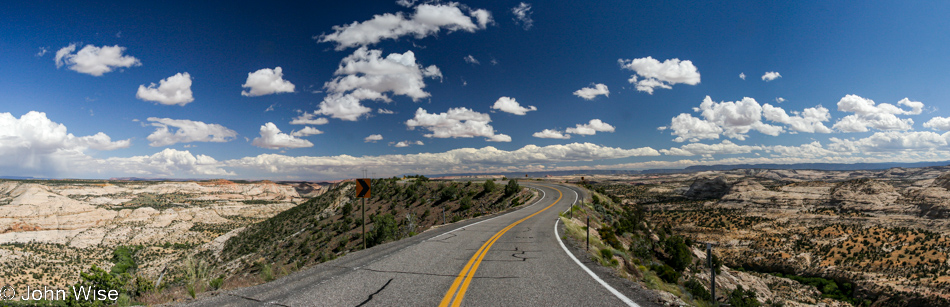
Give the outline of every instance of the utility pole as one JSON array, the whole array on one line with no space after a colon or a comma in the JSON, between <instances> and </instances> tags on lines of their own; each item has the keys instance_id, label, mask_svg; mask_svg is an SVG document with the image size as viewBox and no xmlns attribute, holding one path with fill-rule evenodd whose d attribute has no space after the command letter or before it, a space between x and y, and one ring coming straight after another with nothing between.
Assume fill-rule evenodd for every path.
<instances>
[{"instance_id":1,"label":"utility pole","mask_svg":"<svg viewBox=\"0 0 950 307\"><path fill-rule=\"evenodd\" d=\"M711 292L712 302L714 306L718 306L718 301L716 298L715 274L716 274L713 260L712 259L713 256L712 251L712 244L707 242L706 244L707 250L707 259L709 264L710 270L710 288Z\"/></svg>"}]
</instances>

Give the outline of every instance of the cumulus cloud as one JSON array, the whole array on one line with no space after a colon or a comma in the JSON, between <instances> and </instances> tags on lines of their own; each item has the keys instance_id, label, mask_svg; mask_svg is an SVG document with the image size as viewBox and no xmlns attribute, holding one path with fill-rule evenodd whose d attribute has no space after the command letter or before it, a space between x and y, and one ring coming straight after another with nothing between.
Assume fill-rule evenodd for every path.
<instances>
[{"instance_id":1,"label":"cumulus cloud","mask_svg":"<svg viewBox=\"0 0 950 307\"><path fill-rule=\"evenodd\" d=\"M781 77L781 75L777 72L773 72L775 71L771 72L766 72L761 78L766 82L774 80Z\"/></svg>"},{"instance_id":2,"label":"cumulus cloud","mask_svg":"<svg viewBox=\"0 0 950 307\"><path fill-rule=\"evenodd\" d=\"M264 68L248 74L246 81L242 86L244 88L249 88L249 90L243 90L241 93L242 96L250 96L250 97L282 93L292 93L295 89L295 85L288 81L283 79L282 68L278 66L274 69Z\"/></svg>"},{"instance_id":3,"label":"cumulus cloud","mask_svg":"<svg viewBox=\"0 0 950 307\"><path fill-rule=\"evenodd\" d=\"M148 117L151 126L158 128L146 138L150 141L150 146L157 147L162 146L166 146L178 143L203 142L227 142L232 140L237 136L237 132L218 124L209 124L199 121L179 119Z\"/></svg>"},{"instance_id":4,"label":"cumulus cloud","mask_svg":"<svg viewBox=\"0 0 950 307\"><path fill-rule=\"evenodd\" d=\"M866 132L871 128L888 131L904 131L912 129L913 120L908 118L904 119L899 118L895 115L916 115L922 113L923 103L912 101L906 98L898 102L898 104L910 107L910 110L906 110L894 105L886 103L877 104L873 101L856 95L846 95L837 103L839 111L855 113L838 120L833 127L836 130L843 132Z\"/></svg>"},{"instance_id":5,"label":"cumulus cloud","mask_svg":"<svg viewBox=\"0 0 950 307\"><path fill-rule=\"evenodd\" d=\"M556 130L549 129L545 129L539 132L535 132L532 136L538 138L562 139L570 139L570 135Z\"/></svg>"},{"instance_id":6,"label":"cumulus cloud","mask_svg":"<svg viewBox=\"0 0 950 307\"><path fill-rule=\"evenodd\" d=\"M585 87L574 92L573 93L574 95L582 98L588 100L593 100L596 96L600 95L604 95L605 97L609 97L609 91L607 86L603 84L594 84L593 87Z\"/></svg>"},{"instance_id":7,"label":"cumulus cloud","mask_svg":"<svg viewBox=\"0 0 950 307\"><path fill-rule=\"evenodd\" d=\"M936 130L946 131L950 131L950 118L945 117L941 117L937 116L939 117L934 117L928 121L923 124L924 127L929 128Z\"/></svg>"},{"instance_id":8,"label":"cumulus cloud","mask_svg":"<svg viewBox=\"0 0 950 307\"><path fill-rule=\"evenodd\" d=\"M296 148L313 147L312 143L308 141L288 134L282 133L271 121L260 127L260 137L254 138L251 145L269 149L292 148Z\"/></svg>"},{"instance_id":9,"label":"cumulus cloud","mask_svg":"<svg viewBox=\"0 0 950 307\"><path fill-rule=\"evenodd\" d=\"M431 35L435 35L444 30L448 33L459 31L474 32L485 28L492 20L491 13L483 9L471 9L454 2L447 3L428 3L415 6L415 11L412 15L407 17L403 12L391 13L376 15L370 20L343 25L333 26L333 32L313 37L319 42L324 43L328 42L336 44L336 50L342 50L347 48L372 45L387 39L397 39L404 36L412 36L417 39L421 39ZM412 5L415 1L404 1L402 5ZM463 10L468 11L467 15Z\"/></svg>"},{"instance_id":10,"label":"cumulus cloud","mask_svg":"<svg viewBox=\"0 0 950 307\"><path fill-rule=\"evenodd\" d=\"M415 101L429 97L430 93L423 91L425 78L442 78L441 71L435 66L424 67L416 63L415 54L411 50L401 54L393 53L383 58L381 50L372 50L362 47L343 59L335 73L336 77L323 86L329 93L320 104L316 113L344 120L355 121L360 117L372 111L372 109L361 105L360 100L375 100L390 102L391 98L385 93L408 96Z\"/></svg>"},{"instance_id":11,"label":"cumulus cloud","mask_svg":"<svg viewBox=\"0 0 950 307\"><path fill-rule=\"evenodd\" d=\"M137 58L123 54L126 48L117 45L97 47L92 45L87 45L77 52L75 43L68 46L64 47L57 51L54 60L56 64L57 68L64 66L74 71L95 76L99 76L112 71L117 68L128 68L134 66L140 66L141 62Z\"/></svg>"},{"instance_id":12,"label":"cumulus cloud","mask_svg":"<svg viewBox=\"0 0 950 307\"><path fill-rule=\"evenodd\" d=\"M384 138L379 134L373 134L369 136L368 135L365 139L364 137L364 142L374 142L382 140Z\"/></svg>"},{"instance_id":13,"label":"cumulus cloud","mask_svg":"<svg viewBox=\"0 0 950 307\"><path fill-rule=\"evenodd\" d=\"M745 96L741 101L716 103L707 95L698 108L693 109L697 112L701 112L702 119L683 113L673 118L669 128L673 130L672 135L678 136L673 141L680 142L687 141L696 142L702 139L718 139L720 134L739 140L745 140L749 131L754 130L767 135L776 136L785 131L783 127L762 123L763 107L753 99ZM767 104L771 120L795 126L796 131L821 130L822 108L812 108L803 116L789 117L782 109Z\"/></svg>"},{"instance_id":14,"label":"cumulus cloud","mask_svg":"<svg viewBox=\"0 0 950 307\"><path fill-rule=\"evenodd\" d=\"M678 58L670 59L661 62L648 56L644 58L639 58L631 60L617 59L622 69L627 69L636 72L628 81L632 84L636 84L636 90L652 94L656 87L671 89L673 85L680 83L691 85L695 85L700 83L700 74L691 61L687 60L680 61Z\"/></svg>"},{"instance_id":15,"label":"cumulus cloud","mask_svg":"<svg viewBox=\"0 0 950 307\"><path fill-rule=\"evenodd\" d=\"M718 144L711 144L693 143L668 149L661 149L660 152L665 155L684 156L688 156L699 155L705 157L710 157L715 154L742 154L765 149L761 146L738 145L728 140L724 140Z\"/></svg>"},{"instance_id":16,"label":"cumulus cloud","mask_svg":"<svg viewBox=\"0 0 950 307\"><path fill-rule=\"evenodd\" d=\"M870 136L862 139L854 140L831 138L829 147L832 151L855 153L880 153L935 150L939 148L946 149L950 137L950 133L939 134L934 132L926 131L911 131L907 132L891 131L877 132Z\"/></svg>"},{"instance_id":17,"label":"cumulus cloud","mask_svg":"<svg viewBox=\"0 0 950 307\"><path fill-rule=\"evenodd\" d=\"M604 122L599 119L592 119L586 124L578 124L573 128L567 128L566 131L567 133L583 135L593 135L597 132L615 132L615 127Z\"/></svg>"},{"instance_id":18,"label":"cumulus cloud","mask_svg":"<svg viewBox=\"0 0 950 307\"><path fill-rule=\"evenodd\" d=\"M461 107L459 108L451 108L447 112L441 113L431 114L422 108L418 108L413 119L406 121L407 127L412 130L419 126L433 133L423 135L426 137L433 138L459 138L486 137L487 141L509 142L511 137L501 134L496 134L493 127L489 123L491 120L488 114L477 112L467 108Z\"/></svg>"},{"instance_id":19,"label":"cumulus cloud","mask_svg":"<svg viewBox=\"0 0 950 307\"><path fill-rule=\"evenodd\" d=\"M519 149L510 151L500 150L491 146L480 148L461 148L439 153L427 153L400 155L388 155L355 157L347 155L314 157L310 156L295 157L273 154L263 154L258 156L226 161L225 164L231 167L272 174L290 175L319 173L328 176L348 176L355 173L354 169L361 167L384 167L393 174L406 173L442 173L489 172L510 169L520 169L530 165L554 163L588 161L623 158L638 156L659 156L657 151L648 147L629 149L602 146L589 143L573 143L571 144L543 146L527 145Z\"/></svg>"},{"instance_id":20,"label":"cumulus cloud","mask_svg":"<svg viewBox=\"0 0 950 307\"><path fill-rule=\"evenodd\" d=\"M529 30L533 25L532 13L531 9L531 5L523 2L522 1L519 5L511 9L512 14L515 16L515 21L516 25L521 25L525 30Z\"/></svg>"},{"instance_id":21,"label":"cumulus cloud","mask_svg":"<svg viewBox=\"0 0 950 307\"><path fill-rule=\"evenodd\" d=\"M499 110L504 112L513 114L518 115L524 115L530 111L535 111L538 109L534 106L522 107L514 98L506 97L502 96L493 105L491 109Z\"/></svg>"},{"instance_id":22,"label":"cumulus cloud","mask_svg":"<svg viewBox=\"0 0 950 307\"><path fill-rule=\"evenodd\" d=\"M159 152L151 155L127 157L114 157L106 159L88 159L77 161L76 168L81 169L97 170L99 175L126 175L156 177L169 177L198 176L202 177L215 176L232 176L236 173L222 169L222 163L209 156L200 154L194 155L188 150L181 151L175 149L167 148Z\"/></svg>"},{"instance_id":23,"label":"cumulus cloud","mask_svg":"<svg viewBox=\"0 0 950 307\"><path fill-rule=\"evenodd\" d=\"M781 103L787 100L785 100L785 99L781 97L776 97L778 98L775 98L776 103Z\"/></svg>"},{"instance_id":24,"label":"cumulus cloud","mask_svg":"<svg viewBox=\"0 0 950 307\"><path fill-rule=\"evenodd\" d=\"M828 109L820 106L805 109L801 113L794 116L790 116L782 109L766 103L763 107L762 113L767 120L780 123L785 124L793 131L811 133L830 133L833 132L822 123L828 121L831 117Z\"/></svg>"},{"instance_id":25,"label":"cumulus cloud","mask_svg":"<svg viewBox=\"0 0 950 307\"><path fill-rule=\"evenodd\" d=\"M165 79L160 80L160 84L151 83L148 87L140 85L136 94L136 98L146 101L151 101L166 105L178 105L183 106L194 101L193 95L191 89L192 79L189 73L186 72L182 73L178 73Z\"/></svg>"},{"instance_id":26,"label":"cumulus cloud","mask_svg":"<svg viewBox=\"0 0 950 307\"><path fill-rule=\"evenodd\" d=\"M296 125L320 125L327 124L328 120L322 117L316 118L316 114L306 112L295 118L289 124Z\"/></svg>"},{"instance_id":27,"label":"cumulus cloud","mask_svg":"<svg viewBox=\"0 0 950 307\"><path fill-rule=\"evenodd\" d=\"M391 110L379 108L377 111L380 114L395 114L395 112Z\"/></svg>"},{"instance_id":28,"label":"cumulus cloud","mask_svg":"<svg viewBox=\"0 0 950 307\"><path fill-rule=\"evenodd\" d=\"M467 55L467 56L463 58L466 63L477 65L480 65L480 62L475 58L471 55Z\"/></svg>"},{"instance_id":29,"label":"cumulus cloud","mask_svg":"<svg viewBox=\"0 0 950 307\"><path fill-rule=\"evenodd\" d=\"M313 135L321 134L324 132L309 126L307 126L302 129L291 133L291 136L298 137L303 137Z\"/></svg>"},{"instance_id":30,"label":"cumulus cloud","mask_svg":"<svg viewBox=\"0 0 950 307\"><path fill-rule=\"evenodd\" d=\"M739 75L740 79L744 80L746 79L746 75L744 73L740 73Z\"/></svg>"},{"instance_id":31,"label":"cumulus cloud","mask_svg":"<svg viewBox=\"0 0 950 307\"><path fill-rule=\"evenodd\" d=\"M51 121L44 112L31 111L17 118L10 113L0 113L0 157L0 169L11 169L16 170L13 174L30 174L53 175L57 172L67 170L68 162L75 157L83 157L89 149L105 151L130 147L131 139L114 141L107 135L101 132L87 136L77 137L68 132L65 125Z\"/></svg>"}]
</instances>

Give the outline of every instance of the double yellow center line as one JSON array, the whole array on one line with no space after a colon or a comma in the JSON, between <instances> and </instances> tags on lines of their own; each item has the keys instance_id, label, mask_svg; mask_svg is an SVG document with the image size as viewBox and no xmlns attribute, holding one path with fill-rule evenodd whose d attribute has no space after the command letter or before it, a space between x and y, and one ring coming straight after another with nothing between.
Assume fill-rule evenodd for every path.
<instances>
[{"instance_id":1,"label":"double yellow center line","mask_svg":"<svg viewBox=\"0 0 950 307\"><path fill-rule=\"evenodd\" d=\"M550 205L534 213L511 224L501 230L495 234L487 241L486 241L467 263L454 281L439 305L441 307L458 307L461 303L472 279L482 260L494 243L509 230L524 221L531 218L555 205L562 198L563 194L560 190L553 188L559 192L558 198Z\"/></svg>"}]
</instances>

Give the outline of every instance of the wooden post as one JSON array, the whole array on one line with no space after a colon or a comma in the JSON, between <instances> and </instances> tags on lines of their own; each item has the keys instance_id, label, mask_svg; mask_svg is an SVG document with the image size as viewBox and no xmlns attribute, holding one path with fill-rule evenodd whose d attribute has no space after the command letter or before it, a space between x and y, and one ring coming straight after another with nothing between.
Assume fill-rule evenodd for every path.
<instances>
[{"instance_id":1,"label":"wooden post","mask_svg":"<svg viewBox=\"0 0 950 307\"><path fill-rule=\"evenodd\" d=\"M363 198L362 205L362 233L363 249L366 249L365 227L366 222L365 219L365 198Z\"/></svg>"},{"instance_id":2,"label":"wooden post","mask_svg":"<svg viewBox=\"0 0 950 307\"><path fill-rule=\"evenodd\" d=\"M589 247L590 229L590 222L589 215L586 220L587 226L587 235L586 248L589 252Z\"/></svg>"}]
</instances>

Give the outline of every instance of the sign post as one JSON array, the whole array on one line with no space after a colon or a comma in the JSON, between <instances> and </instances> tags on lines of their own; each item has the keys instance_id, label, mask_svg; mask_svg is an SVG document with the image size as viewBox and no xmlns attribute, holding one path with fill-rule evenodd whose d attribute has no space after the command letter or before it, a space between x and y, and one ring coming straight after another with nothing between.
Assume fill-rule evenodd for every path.
<instances>
[{"instance_id":1,"label":"sign post","mask_svg":"<svg viewBox=\"0 0 950 307\"><path fill-rule=\"evenodd\" d=\"M371 179L366 178L357 179L356 192L356 198L363 198L362 205L362 233L363 249L366 249L365 226L366 223L365 218L365 199L370 197L371 185Z\"/></svg>"}]
</instances>

